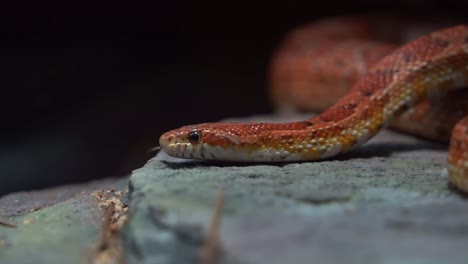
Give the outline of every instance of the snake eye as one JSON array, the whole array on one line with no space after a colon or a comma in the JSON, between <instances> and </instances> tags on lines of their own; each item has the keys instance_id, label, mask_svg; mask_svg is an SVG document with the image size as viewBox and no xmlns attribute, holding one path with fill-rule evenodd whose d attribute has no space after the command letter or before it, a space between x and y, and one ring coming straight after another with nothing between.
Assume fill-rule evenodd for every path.
<instances>
[{"instance_id":1,"label":"snake eye","mask_svg":"<svg viewBox=\"0 0 468 264\"><path fill-rule=\"evenodd\" d=\"M202 133L199 131L193 131L189 134L188 139L192 144L196 144L200 142L202 137Z\"/></svg>"}]
</instances>

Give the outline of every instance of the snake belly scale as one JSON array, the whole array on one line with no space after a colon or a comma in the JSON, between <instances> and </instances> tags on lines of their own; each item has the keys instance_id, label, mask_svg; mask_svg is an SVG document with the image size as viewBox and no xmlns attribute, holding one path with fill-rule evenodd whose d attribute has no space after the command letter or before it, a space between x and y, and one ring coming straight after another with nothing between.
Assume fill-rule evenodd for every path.
<instances>
[{"instance_id":1,"label":"snake belly scale","mask_svg":"<svg viewBox=\"0 0 468 264\"><path fill-rule=\"evenodd\" d=\"M164 133L160 138L160 147L171 156L183 158L250 162L309 161L332 157L349 151L366 142L394 119L423 100L468 86L468 26L461 25L430 33L396 49L373 65L367 72L349 91L345 96L323 113L305 121L279 124L267 123L208 123L186 126ZM449 178L453 184L464 192L468 192L468 116L455 125L452 135L448 161Z\"/></svg>"}]
</instances>

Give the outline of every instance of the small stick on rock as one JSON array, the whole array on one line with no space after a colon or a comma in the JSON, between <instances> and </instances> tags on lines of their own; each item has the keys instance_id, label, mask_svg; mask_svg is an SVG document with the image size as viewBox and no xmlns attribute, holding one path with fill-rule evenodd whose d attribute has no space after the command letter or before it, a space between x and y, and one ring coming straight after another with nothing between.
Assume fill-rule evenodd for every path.
<instances>
[{"instance_id":1,"label":"small stick on rock","mask_svg":"<svg viewBox=\"0 0 468 264\"><path fill-rule=\"evenodd\" d=\"M11 228L16 228L17 226L16 225L1 221L0 220L0 225L3 226Z\"/></svg>"},{"instance_id":2,"label":"small stick on rock","mask_svg":"<svg viewBox=\"0 0 468 264\"><path fill-rule=\"evenodd\" d=\"M111 202L108 207L106 213L101 229L100 237L98 247L97 245L97 250L100 251L107 249L108 245L108 235L110 228L113 212L114 214L115 203Z\"/></svg>"},{"instance_id":3,"label":"small stick on rock","mask_svg":"<svg viewBox=\"0 0 468 264\"><path fill-rule=\"evenodd\" d=\"M214 264L219 256L221 251L221 247L219 239L219 227L221 219L221 216L224 205L224 189L220 186L218 193L213 213L207 232L204 244L202 250L200 261L201 264Z\"/></svg>"}]
</instances>

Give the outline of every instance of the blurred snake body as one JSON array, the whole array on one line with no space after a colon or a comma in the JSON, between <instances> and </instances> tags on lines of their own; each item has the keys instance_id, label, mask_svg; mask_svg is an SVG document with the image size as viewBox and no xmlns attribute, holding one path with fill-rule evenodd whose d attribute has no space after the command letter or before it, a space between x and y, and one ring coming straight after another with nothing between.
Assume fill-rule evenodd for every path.
<instances>
[{"instance_id":1,"label":"blurred snake body","mask_svg":"<svg viewBox=\"0 0 468 264\"><path fill-rule=\"evenodd\" d=\"M274 123L208 123L186 126L167 132L160 137L160 146L169 155L181 158L249 162L309 161L328 158L347 152L365 142L403 113L428 98L436 98L448 92L459 89L465 94L468 92L460 89L468 86L468 25L460 25L433 32L393 50L373 65L341 99L321 114L304 121L278 124ZM449 180L462 191L468 192L468 117L463 117L455 126L452 133L448 161Z\"/></svg>"}]
</instances>

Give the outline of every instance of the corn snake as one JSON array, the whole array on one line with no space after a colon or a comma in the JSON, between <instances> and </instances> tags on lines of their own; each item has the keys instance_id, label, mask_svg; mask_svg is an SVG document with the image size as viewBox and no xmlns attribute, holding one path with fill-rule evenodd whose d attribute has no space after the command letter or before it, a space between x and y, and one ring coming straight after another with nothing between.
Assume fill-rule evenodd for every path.
<instances>
[{"instance_id":1,"label":"corn snake","mask_svg":"<svg viewBox=\"0 0 468 264\"><path fill-rule=\"evenodd\" d=\"M462 94L464 99L459 100L466 100L466 90L461 88L468 86L468 25L460 25L433 32L399 47L388 44L378 44L367 42L366 52L367 66L358 74L359 78L351 89L332 106L322 113L305 121L279 124L267 123L208 123L186 126L167 132L160 137L160 145L165 152L172 156L183 158L250 162L268 162L305 161L329 158L348 151L364 143L390 123L410 132L428 132L427 138L444 140L449 135L454 123L458 121L451 134L447 168L451 182L462 191L468 192L468 117L464 117L468 112L468 107L452 114L453 119L442 134L437 130L432 130L426 127L411 128L412 120L430 115L426 111L428 99L440 98L448 94L453 95L444 99L445 106L451 105L450 100ZM299 108L306 108L311 96L302 96L305 91L313 89L308 82L303 85L294 85L290 83L296 80L290 76L295 74L305 76L310 73L293 72L284 77L291 54L301 56L315 45L313 54L327 53L319 48L330 46L343 36L335 37L332 32L331 37L319 44L303 44L311 41L307 34L288 42L287 52L278 56L273 64L272 91L273 97L277 104L287 103L288 99ZM334 59L336 71L340 71L342 59ZM354 48L363 43L348 40ZM413 117L404 117L409 111L413 111ZM329 25L314 26L321 30ZM333 56L329 54L325 61L329 62ZM333 54L342 54L347 52L342 50ZM283 85L285 78L290 82Z\"/></svg>"}]
</instances>

